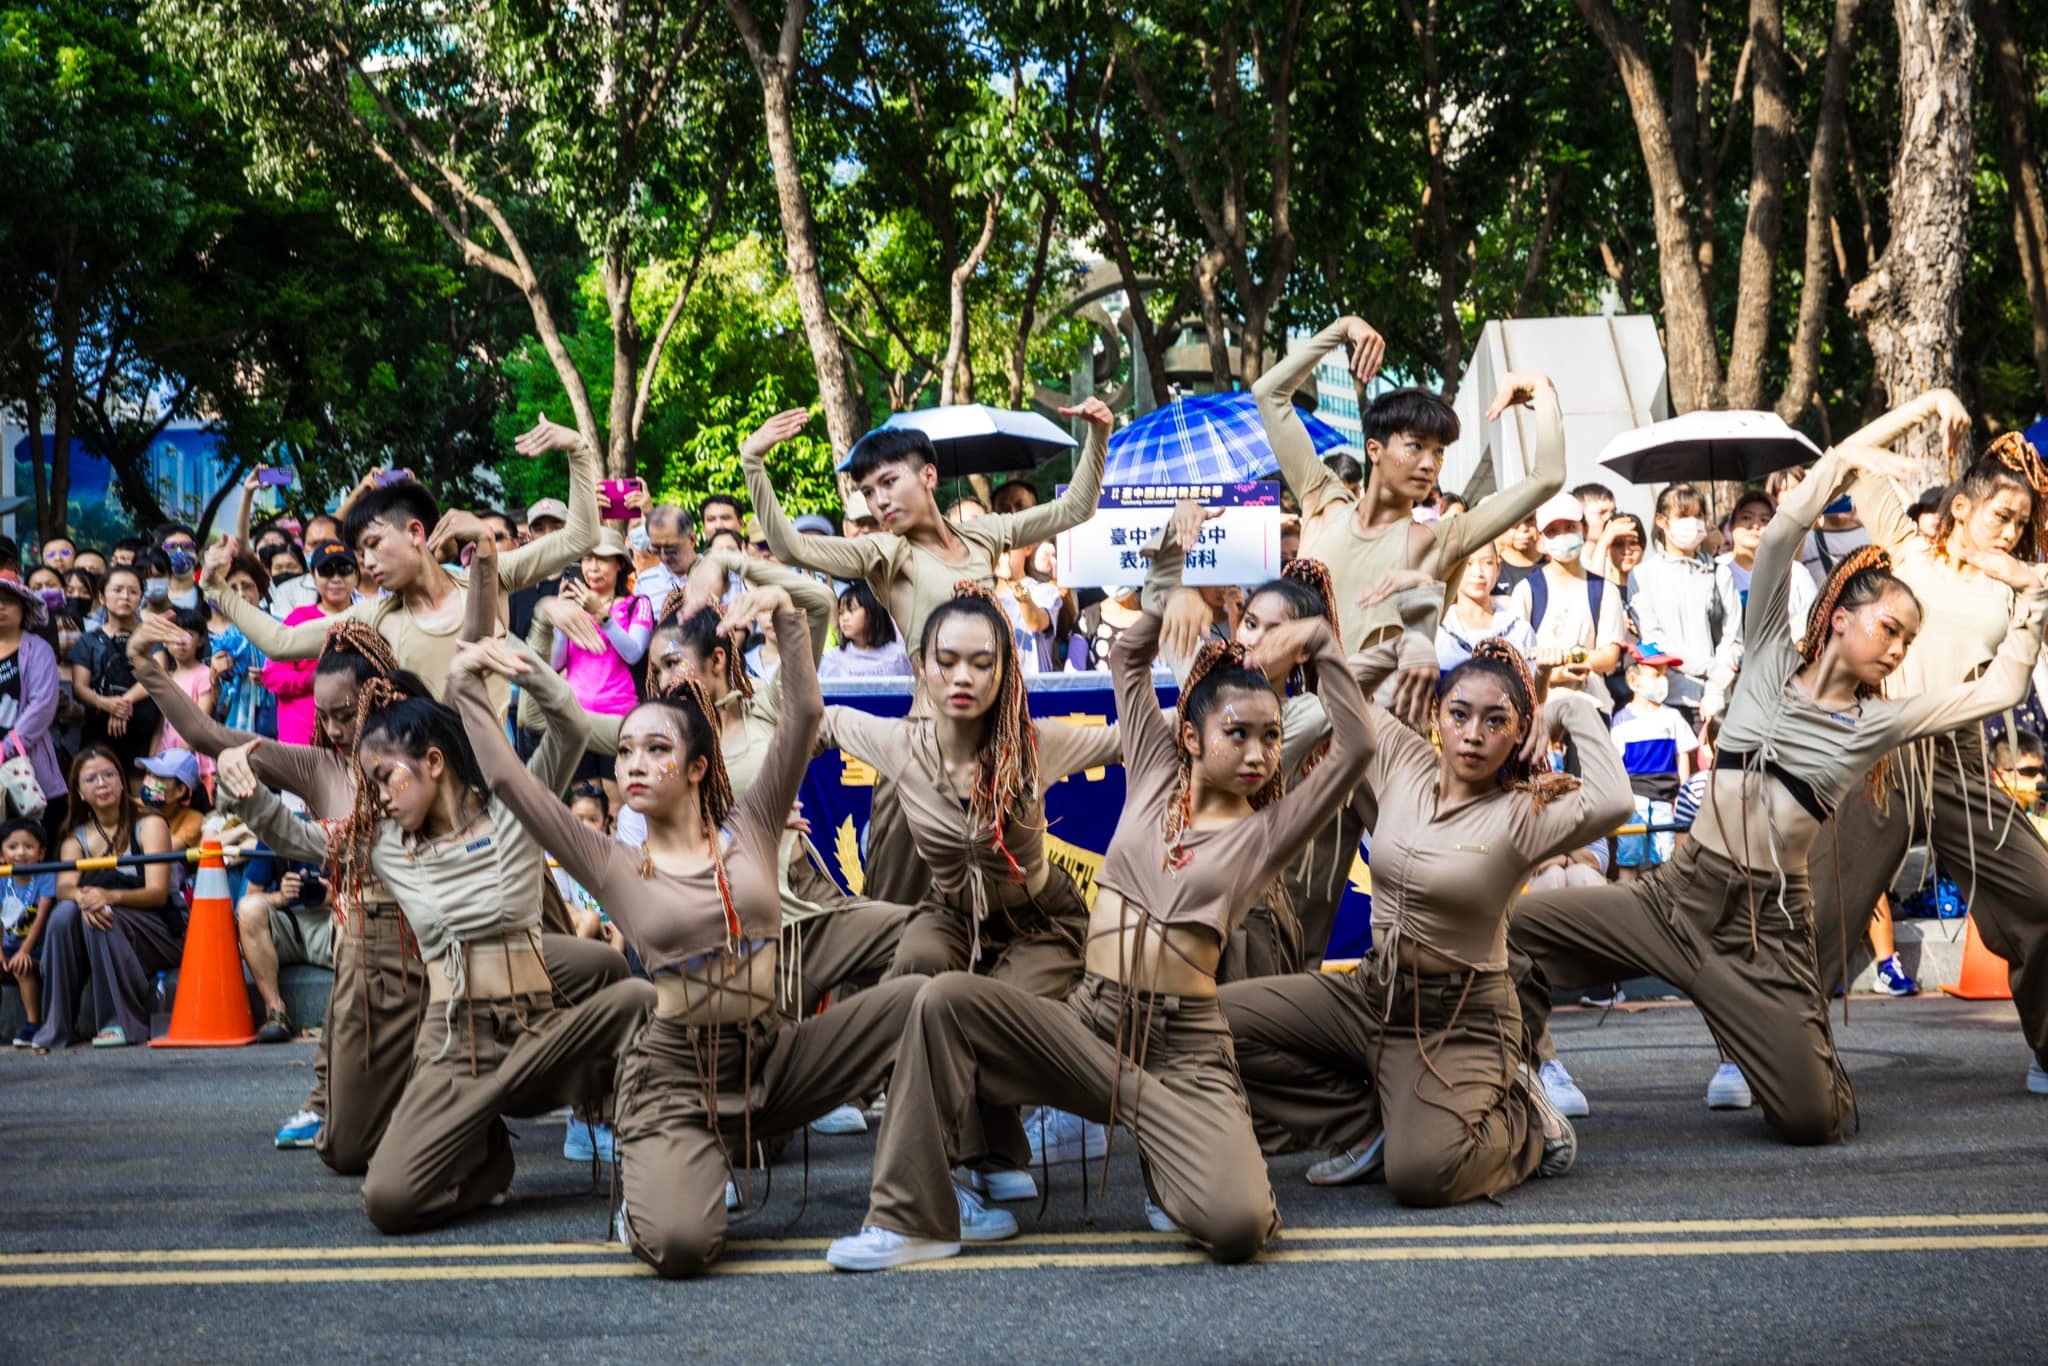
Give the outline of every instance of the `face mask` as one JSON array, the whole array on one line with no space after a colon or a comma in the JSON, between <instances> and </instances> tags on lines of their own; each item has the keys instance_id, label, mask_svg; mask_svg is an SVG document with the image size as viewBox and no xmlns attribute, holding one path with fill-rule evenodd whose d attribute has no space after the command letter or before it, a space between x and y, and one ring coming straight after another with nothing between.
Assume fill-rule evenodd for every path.
<instances>
[{"instance_id":1,"label":"face mask","mask_svg":"<svg viewBox=\"0 0 2048 1366\"><path fill-rule=\"evenodd\" d=\"M146 601L167 598L169 591L169 580L162 578L151 577L145 582L144 596Z\"/></svg>"},{"instance_id":2,"label":"face mask","mask_svg":"<svg viewBox=\"0 0 2048 1366\"><path fill-rule=\"evenodd\" d=\"M82 623L86 617L90 615L93 605L93 600L88 597L66 597L64 601L64 608L69 615Z\"/></svg>"},{"instance_id":3,"label":"face mask","mask_svg":"<svg viewBox=\"0 0 2048 1366\"><path fill-rule=\"evenodd\" d=\"M1551 559L1564 563L1576 562L1582 552L1585 541L1583 536L1575 531L1552 536L1545 536L1539 539L1539 549Z\"/></svg>"},{"instance_id":4,"label":"face mask","mask_svg":"<svg viewBox=\"0 0 2048 1366\"><path fill-rule=\"evenodd\" d=\"M162 810L167 803L168 799L167 788L162 784L154 782L144 782L139 795L143 805L153 810Z\"/></svg>"},{"instance_id":5,"label":"face mask","mask_svg":"<svg viewBox=\"0 0 2048 1366\"><path fill-rule=\"evenodd\" d=\"M43 602L48 609L54 611L63 610L65 601L62 588L45 588L38 591Z\"/></svg>"},{"instance_id":6,"label":"face mask","mask_svg":"<svg viewBox=\"0 0 2048 1366\"><path fill-rule=\"evenodd\" d=\"M197 566L197 560L192 553L181 548L168 551L168 557L173 576L182 577L191 575Z\"/></svg>"},{"instance_id":7,"label":"face mask","mask_svg":"<svg viewBox=\"0 0 2048 1366\"><path fill-rule=\"evenodd\" d=\"M1670 546L1683 553L1689 553L1697 548L1704 540L1706 528L1705 522L1701 518L1688 517L1671 520L1668 524L1665 533L1665 539Z\"/></svg>"},{"instance_id":8,"label":"face mask","mask_svg":"<svg viewBox=\"0 0 2048 1366\"><path fill-rule=\"evenodd\" d=\"M1653 677L1645 678L1635 690L1639 697L1650 702L1660 704L1667 699L1669 683L1668 678L1659 675Z\"/></svg>"}]
</instances>

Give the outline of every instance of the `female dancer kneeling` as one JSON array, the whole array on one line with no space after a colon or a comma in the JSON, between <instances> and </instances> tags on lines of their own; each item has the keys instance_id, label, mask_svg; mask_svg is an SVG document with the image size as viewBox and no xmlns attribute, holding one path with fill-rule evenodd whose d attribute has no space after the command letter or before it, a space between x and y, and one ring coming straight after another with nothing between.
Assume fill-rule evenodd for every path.
<instances>
[{"instance_id":1,"label":"female dancer kneeling","mask_svg":"<svg viewBox=\"0 0 2048 1366\"><path fill-rule=\"evenodd\" d=\"M1518 985L1533 1035L1547 1026L1551 991L1657 974L1692 997L1728 1059L1741 1068L1775 1133L1786 1142L1814 1144L1840 1139L1853 1109L1853 1093L1836 1054L1818 981L1807 863L1817 832L1857 781L1903 742L1951 730L2020 702L2039 648L2048 590L2024 593L1991 666L1974 683L1894 702L1878 692L1905 656L1921 624L1922 605L1881 550L1868 546L1841 561L1813 606L1802 647L1792 641L1786 607L1799 544L1822 510L1858 472L1883 473L1897 462L1878 449L1838 446L1784 500L1762 538L1744 616L1745 660L1725 715L1716 760L1691 836L1675 858L1637 882L1532 895L1520 901L1510 927L1509 947L1528 960Z\"/></svg>"},{"instance_id":2,"label":"female dancer kneeling","mask_svg":"<svg viewBox=\"0 0 2048 1366\"><path fill-rule=\"evenodd\" d=\"M1216 978L1221 983L1315 968L1323 957L1370 815L1370 800L1346 802L1317 833L1300 859L1290 862L1282 874L1281 894L1254 907L1226 945ZM1318 694L1315 663L1299 652L1293 659L1272 659L1266 677L1282 703L1283 743L1281 773L1288 784L1303 778L1330 746L1330 720ZM1339 630L1328 569L1319 560L1295 559L1283 567L1282 576L1257 587L1248 598L1233 637L1238 645L1252 650L1268 629L1283 622L1320 617ZM1179 587L1181 565L1154 562L1152 581L1173 590L1162 615L1161 650L1184 685L1186 668L1204 638L1213 613L1195 591Z\"/></svg>"},{"instance_id":3,"label":"female dancer kneeling","mask_svg":"<svg viewBox=\"0 0 2048 1366\"><path fill-rule=\"evenodd\" d=\"M727 630L771 611L780 650L783 705L780 723L745 797L734 803L724 768L715 703L691 680L630 712L621 731L615 775L630 808L646 818L646 844L636 849L589 830L517 762L477 675L485 668L522 682L535 677L529 658L496 642L467 646L451 672L449 692L469 730L491 790L603 905L653 974L658 1002L654 1018L626 1047L620 1071L616 1128L625 1200L616 1223L620 1238L664 1277L694 1275L715 1262L724 1242L731 1147L752 1155L754 1139L797 1129L883 1079L920 981L890 982L796 1023L775 1010L780 903L777 885L778 841L808 763L822 707L803 618L780 588L751 590L728 609Z\"/></svg>"},{"instance_id":4,"label":"female dancer kneeling","mask_svg":"<svg viewBox=\"0 0 2048 1366\"><path fill-rule=\"evenodd\" d=\"M1444 680L1435 716L1442 752L1384 711L1372 710L1377 746L1362 786L1376 802L1372 951L1352 974L1311 973L1230 983L1219 993L1254 1114L1334 1154L1310 1169L1309 1181L1327 1186L1362 1179L1381 1167L1397 1200L1432 1207L1501 1193L1536 1175L1561 1175L1575 1157L1576 1136L1531 1074L1506 948L1510 907L1534 865L1613 829L1633 810L1628 779L1595 705L1581 692L1558 689L1539 711L1529 665L1507 641L1487 637ZM1529 730L1576 740L1586 780L1533 769L1521 752ZM1383 645L1368 654L1359 682L1368 698L1397 665L1395 652Z\"/></svg>"},{"instance_id":5,"label":"female dancer kneeling","mask_svg":"<svg viewBox=\"0 0 2048 1366\"><path fill-rule=\"evenodd\" d=\"M964 1225L947 1169L981 1154L981 1137L970 1125L977 1105L1009 1106L1040 1102L1131 1129L1161 1214L1225 1262L1249 1260L1280 1226L1215 992L1214 972L1227 937L1358 781L1373 745L1362 699L1326 622L1318 617L1272 627L1249 660L1238 646L1206 646L1182 695L1177 728L1163 719L1151 681L1161 622L1156 594L1144 611L1111 651L1129 796L1099 876L1082 984L1062 1002L1036 997L1008 982L956 972L936 977L920 992L896 1058L865 1228L832 1244L827 1260L843 1270L875 1270L956 1254L962 1236L978 1241L1014 1235L1015 1219L997 1210ZM1317 661L1333 721L1334 749L1296 789L1280 796L1280 702L1260 668L1304 648ZM1192 536L1179 515L1156 554L1176 556Z\"/></svg>"}]
</instances>

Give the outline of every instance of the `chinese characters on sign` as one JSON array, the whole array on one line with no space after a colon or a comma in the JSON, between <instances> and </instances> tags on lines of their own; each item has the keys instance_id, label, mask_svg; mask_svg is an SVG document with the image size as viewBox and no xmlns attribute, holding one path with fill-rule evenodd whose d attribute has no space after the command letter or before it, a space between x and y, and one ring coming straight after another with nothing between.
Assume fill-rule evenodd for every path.
<instances>
[{"instance_id":1,"label":"chinese characters on sign","mask_svg":"<svg viewBox=\"0 0 2048 1366\"><path fill-rule=\"evenodd\" d=\"M1186 548L1184 582L1192 586L1219 584L1254 584L1276 576L1281 568L1279 487L1278 483L1115 486L1104 488L1097 514L1083 525L1058 536L1058 583L1071 588L1135 584L1143 578L1147 562L1142 550L1166 524L1176 503L1186 498L1223 510L1222 516L1203 525L1197 545Z\"/></svg>"}]
</instances>

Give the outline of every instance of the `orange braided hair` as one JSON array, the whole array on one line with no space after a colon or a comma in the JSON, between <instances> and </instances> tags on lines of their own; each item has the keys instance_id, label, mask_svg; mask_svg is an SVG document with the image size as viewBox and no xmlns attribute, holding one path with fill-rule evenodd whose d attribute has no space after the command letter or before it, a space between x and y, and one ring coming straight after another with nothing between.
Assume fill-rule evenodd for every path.
<instances>
[{"instance_id":1,"label":"orange braided hair","mask_svg":"<svg viewBox=\"0 0 2048 1366\"><path fill-rule=\"evenodd\" d=\"M996 698L989 711L978 751L977 777L969 799L969 816L975 823L986 823L991 832L991 848L1002 856L1014 881L1024 883L1027 877L1007 847L1004 828L1011 814L1035 801L1038 781L1036 736L1014 640L997 596L989 589L969 579L956 582L951 603L980 603L992 614L1001 674ZM929 659L936 630L947 610L944 604L927 619L919 651Z\"/></svg>"},{"instance_id":2,"label":"orange braided hair","mask_svg":"<svg viewBox=\"0 0 2048 1366\"><path fill-rule=\"evenodd\" d=\"M1183 844L1191 817L1193 756L1185 742L1192 699L1205 682L1218 672L1249 671L1243 646L1212 640L1200 647L1178 697L1174 734L1178 763L1174 790L1170 797L1162 831L1165 848L1164 868L1170 871L1185 867L1190 858ZM1278 799L1283 789L1283 775L1278 771L1250 797L1250 805L1257 810ZM1259 675L1260 686L1271 688Z\"/></svg>"},{"instance_id":3,"label":"orange braided hair","mask_svg":"<svg viewBox=\"0 0 2048 1366\"><path fill-rule=\"evenodd\" d=\"M1832 635L1832 615L1837 606L1855 607L1874 600L1893 587L1917 599L1908 586L1894 575L1891 555L1881 547L1867 546L1850 553L1836 565L1810 612L1805 639L1801 643L1801 657L1808 665L1819 659ZM1873 764L1866 781L1871 798L1882 810L1893 784L1892 758L1889 754ZM1873 589L1870 596L1845 604L1843 600L1866 585ZM1873 696L1879 689L1859 684L1858 697ZM1860 586L1857 581L1868 576L1868 583Z\"/></svg>"},{"instance_id":4,"label":"orange braided hair","mask_svg":"<svg viewBox=\"0 0 2048 1366\"><path fill-rule=\"evenodd\" d=\"M743 935L722 856L720 835L736 804L724 760L716 714L701 681L686 677L652 701L683 715L689 730L701 729L701 735L687 737L695 744L700 744L708 765L705 777L698 785L699 813L704 830L725 922L728 951L737 952ZM651 856L643 853L641 877L651 877L654 869Z\"/></svg>"},{"instance_id":5,"label":"orange braided hair","mask_svg":"<svg viewBox=\"0 0 2048 1366\"><path fill-rule=\"evenodd\" d=\"M329 834L328 874L331 885L341 893L344 904L359 905L369 877L369 855L380 815L378 798L372 782L360 759L360 737L370 715L411 695L386 675L367 679L357 690L354 733L359 741L348 756L354 791L350 812L338 820L322 821ZM343 630L356 623L344 623Z\"/></svg>"},{"instance_id":6,"label":"orange braided hair","mask_svg":"<svg viewBox=\"0 0 2048 1366\"><path fill-rule=\"evenodd\" d=\"M1997 462L2028 487L2032 494L2031 526L2034 560L2048 560L2048 471L2034 446L2019 431L2008 431L1994 440L1986 450L1983 459Z\"/></svg>"},{"instance_id":7,"label":"orange braided hair","mask_svg":"<svg viewBox=\"0 0 2048 1366\"><path fill-rule=\"evenodd\" d=\"M1475 643L1471 658L1500 666L1513 679L1510 701L1523 718L1525 728L1539 724L1541 719L1536 706L1536 689L1532 670L1523 654L1506 640L1498 637L1490 637ZM1535 807L1539 808L1580 788L1580 780L1573 776L1524 761L1518 748L1504 767L1505 785L1512 790L1527 793Z\"/></svg>"},{"instance_id":8,"label":"orange braided hair","mask_svg":"<svg viewBox=\"0 0 2048 1366\"><path fill-rule=\"evenodd\" d=\"M369 661L387 676L397 673L400 666L388 641L374 628L359 620L347 619L330 628L322 644L320 657L339 652L354 652Z\"/></svg>"}]
</instances>

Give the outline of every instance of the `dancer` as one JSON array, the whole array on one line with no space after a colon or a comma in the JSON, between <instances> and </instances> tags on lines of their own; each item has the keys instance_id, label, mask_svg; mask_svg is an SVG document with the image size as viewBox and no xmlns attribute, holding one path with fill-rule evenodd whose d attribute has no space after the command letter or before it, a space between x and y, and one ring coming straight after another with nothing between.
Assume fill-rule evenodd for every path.
<instances>
[{"instance_id":1,"label":"dancer","mask_svg":"<svg viewBox=\"0 0 2048 1366\"><path fill-rule=\"evenodd\" d=\"M932 441L916 429L883 428L865 435L846 456L843 467L882 526L877 533L852 539L800 534L784 513L764 460L769 451L802 430L810 415L793 409L768 420L742 447L742 467L765 535L776 557L788 565L823 573L842 581L864 579L889 612L906 642L923 641L927 616L950 597L961 580L993 589L998 565L1009 550L1049 540L1087 520L1096 512L1113 415L1102 401L1092 398L1060 414L1084 420L1088 432L1068 490L1052 504L960 522L946 520L936 500L938 472ZM913 905L929 886L900 809L894 782L877 784L870 813L866 862L868 894L889 902ZM922 676L920 661L912 659L913 673Z\"/></svg>"},{"instance_id":2,"label":"dancer","mask_svg":"<svg viewBox=\"0 0 2048 1366\"><path fill-rule=\"evenodd\" d=\"M1811 869L1821 989L1827 993L1847 983L1846 951L1863 942L1876 905L1915 838L1926 838L1943 867L1956 881L1985 946L2010 964L2012 993L2031 1058L2025 1086L2034 1094L2048 1094L2048 847L2024 812L1992 779L1981 730L1973 718L1898 753L1890 764L1900 786L1882 805L1865 793L1851 793L1817 843ZM1898 575L1933 610L1887 689L1895 697L1918 698L1949 690L1998 657L2015 597L2038 589L2048 554L2048 472L2024 437L2008 433L1971 465L1946 497L1935 536L1924 537L1906 514L1894 483L1877 472L1864 473L1849 486L1857 512L1874 543L1892 555ZM1969 430L1969 414L1945 389L1928 394L1863 429L1854 438L1884 447L1930 416L1941 419L1952 452Z\"/></svg>"},{"instance_id":3,"label":"dancer","mask_svg":"<svg viewBox=\"0 0 2048 1366\"><path fill-rule=\"evenodd\" d=\"M724 766L716 706L701 685L690 680L631 711L622 728L615 775L630 807L647 822L645 845L630 847L587 828L517 760L479 682L484 669L531 686L538 661L500 642L469 646L458 658L449 686L492 792L607 910L655 978L655 1016L628 1046L620 1071L616 1125L624 1199L615 1223L620 1239L664 1277L692 1276L712 1265L723 1247L726 1225L725 1192L735 1146L750 1166L755 1140L795 1130L882 1079L920 981L894 981L798 1022L777 1013L779 839L806 767L822 709L804 618L781 587L753 588L732 604L719 625L722 636L770 612L781 649L782 717L745 796L735 801Z\"/></svg>"},{"instance_id":4,"label":"dancer","mask_svg":"<svg viewBox=\"0 0 2048 1366\"><path fill-rule=\"evenodd\" d=\"M957 1254L961 1241L1013 1236L1014 1217L973 1207L966 1222L947 1169L987 1151L976 1117L988 1107L1040 1102L1130 1129L1140 1147L1159 1225L1183 1229L1221 1263L1248 1260L1277 1232L1279 1222L1216 995L1214 971L1230 933L1361 778L1374 742L1361 697L1326 621L1314 616L1272 627L1249 656L1236 644L1205 646L1182 694L1177 726L1162 717L1151 677L1162 624L1156 584L1138 621L1121 634L1111 654L1129 796L1103 865L1089 925L1086 978L1064 1001L1044 1000L1003 981L956 972L933 978L919 994L897 1054L865 1227L833 1243L826 1259L841 1270L877 1270ZM1333 724L1333 749L1294 790L1280 796L1281 706L1262 669L1303 649L1315 660ZM1185 532L1170 525L1155 554L1179 556Z\"/></svg>"},{"instance_id":5,"label":"dancer","mask_svg":"<svg viewBox=\"0 0 2048 1366\"><path fill-rule=\"evenodd\" d=\"M333 984L315 1053L313 1084L304 1104L281 1125L275 1140L277 1148L311 1148L339 1175L361 1175L366 1169L409 1073L427 986L416 947L403 932L397 903L388 890L371 878L358 891L333 888L333 909L346 939L335 955ZM373 678L424 696L425 686L397 669L385 640L363 623L349 621L332 632L316 665L310 691L319 748L293 747L301 761L292 788L314 822L344 820L356 806L358 786L350 756L356 741L359 691ZM128 654L136 679L198 752L217 756L262 738L227 728L198 709L165 670L154 652L179 632L168 618L145 618L129 642ZM223 809L239 816L274 852L297 861L324 864L328 850L318 826L289 813L266 787L241 800L223 787Z\"/></svg>"},{"instance_id":6,"label":"dancer","mask_svg":"<svg viewBox=\"0 0 2048 1366\"><path fill-rule=\"evenodd\" d=\"M1799 544L1823 508L1859 472L1881 472L1892 459L1873 447L1836 447L1783 500L1760 545L1744 620L1745 661L1725 715L1715 764L1691 836L1675 857L1636 882L1531 895L1518 905L1510 930L1524 1014L1538 1036L1547 1025L1551 990L1607 983L1639 975L1659 975L1692 997L1728 1060L1740 1067L1775 1134L1793 1144L1840 1139L1853 1109L1852 1089L1836 1055L1816 974L1812 906L1806 869L1816 833L1858 780L1902 742L1952 729L2019 702L2039 648L2048 590L2024 594L1989 670L1970 684L1896 702L1878 695L1920 629L1923 607L1880 549L1866 547L1838 563L1810 616L1802 646L1793 643L1786 607Z\"/></svg>"},{"instance_id":7,"label":"dancer","mask_svg":"<svg viewBox=\"0 0 2048 1366\"><path fill-rule=\"evenodd\" d=\"M1499 1195L1534 1175L1561 1176L1576 1156L1576 1136L1531 1072L1506 947L1510 907L1535 865L1615 828L1632 810L1628 780L1594 703L1581 692L1558 689L1540 708L1527 660L1503 639L1486 636L1444 680L1435 716L1442 752L1383 712L1373 716L1377 747L1361 785L1377 802L1371 951L1351 974L1308 973L1227 984L1219 994L1255 1116L1333 1154L1309 1169L1311 1184L1339 1185L1383 1171L1392 1193L1403 1204L1434 1206ZM1531 727L1578 744L1584 781L1532 766L1521 752ZM1368 654L1358 680L1368 693L1396 664L1391 645ZM1418 626L1427 631L1435 590L1424 587Z\"/></svg>"},{"instance_id":8,"label":"dancer","mask_svg":"<svg viewBox=\"0 0 2048 1366\"><path fill-rule=\"evenodd\" d=\"M1429 568L1446 582L1456 582L1464 559L1521 521L1564 485L1566 467L1562 417L1554 385L1543 375L1509 373L1485 415L1490 423L1512 406L1529 404L1535 413L1535 459L1527 477L1488 496L1469 510L1419 523L1412 511L1434 491L1446 447L1458 437L1460 423L1448 404L1429 390L1406 388L1385 392L1365 407L1366 454L1372 470L1363 493L1345 486L1319 459L1291 397L1338 344L1349 345L1353 374L1362 390L1378 371L1386 343L1364 319L1347 315L1288 353L1254 386L1266 432L1302 514L1300 553L1329 566L1343 642L1353 648L1371 635L1400 627L1387 602L1366 609L1358 604L1387 574L1400 569ZM1438 681L1433 656L1423 657L1415 640L1386 700L1412 725L1425 726Z\"/></svg>"},{"instance_id":9,"label":"dancer","mask_svg":"<svg viewBox=\"0 0 2048 1366\"><path fill-rule=\"evenodd\" d=\"M472 512L451 509L444 516L432 496L417 482L406 478L363 491L348 505L343 544L354 551L364 577L383 592L358 602L341 614L341 619L366 622L387 640L400 666L419 676L438 695L466 620L465 595L475 588L476 562L468 569L444 567L438 560L461 541L481 546L494 540L490 526ZM517 439L516 450L526 456L566 451L570 478L567 523L561 530L487 560L505 594L542 581L575 562L597 544L600 529L596 498L599 458L577 432L545 420ZM316 658L335 619L326 617L287 627L228 587L225 576L236 546L230 540L210 547L205 555L207 598L271 661ZM509 686L496 679L494 700L502 710L509 698Z\"/></svg>"},{"instance_id":10,"label":"dancer","mask_svg":"<svg viewBox=\"0 0 2048 1366\"><path fill-rule=\"evenodd\" d=\"M1216 978L1220 983L1297 971L1320 964L1347 887L1371 807L1370 800L1346 802L1283 874L1280 896L1260 901L1245 918L1226 945ZM1282 699L1282 773L1289 784L1302 778L1329 748L1330 734L1328 715L1316 690L1317 677L1313 661L1299 651L1295 658L1273 660L1267 682ZM1338 631L1327 568L1318 561L1299 559L1288 562L1281 576L1251 591L1232 637L1246 651L1254 648L1267 630L1283 622L1321 617ZM1181 562L1154 562L1149 578L1167 596L1161 631L1162 652L1183 687L1187 669L1207 635L1210 610L1195 591L1180 586ZM1191 502L1175 509L1185 528L1199 526L1200 510Z\"/></svg>"}]
</instances>

